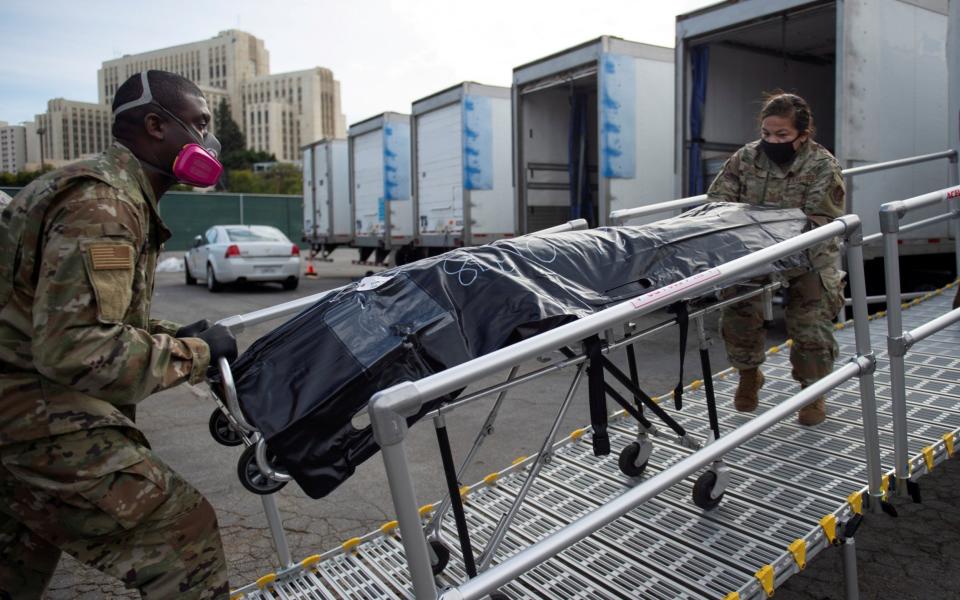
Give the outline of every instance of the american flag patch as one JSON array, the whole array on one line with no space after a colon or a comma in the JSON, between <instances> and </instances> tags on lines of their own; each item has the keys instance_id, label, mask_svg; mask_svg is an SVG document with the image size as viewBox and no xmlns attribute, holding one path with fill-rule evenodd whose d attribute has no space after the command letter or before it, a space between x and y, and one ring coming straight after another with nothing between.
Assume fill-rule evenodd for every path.
<instances>
[{"instance_id":1,"label":"american flag patch","mask_svg":"<svg viewBox=\"0 0 960 600\"><path fill-rule=\"evenodd\" d=\"M94 270L132 270L133 266L133 248L127 245L105 244L91 245L88 250L91 258L92 264Z\"/></svg>"}]
</instances>

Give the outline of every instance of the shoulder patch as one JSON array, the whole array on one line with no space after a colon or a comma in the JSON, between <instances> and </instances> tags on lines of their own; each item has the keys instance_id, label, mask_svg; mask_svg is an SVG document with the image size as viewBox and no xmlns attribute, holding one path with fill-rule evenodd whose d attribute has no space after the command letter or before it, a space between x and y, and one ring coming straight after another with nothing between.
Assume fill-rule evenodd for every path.
<instances>
[{"instance_id":1,"label":"shoulder patch","mask_svg":"<svg viewBox=\"0 0 960 600\"><path fill-rule=\"evenodd\" d=\"M88 250L93 270L133 270L134 265L133 256L133 247L123 244L92 244Z\"/></svg>"}]
</instances>

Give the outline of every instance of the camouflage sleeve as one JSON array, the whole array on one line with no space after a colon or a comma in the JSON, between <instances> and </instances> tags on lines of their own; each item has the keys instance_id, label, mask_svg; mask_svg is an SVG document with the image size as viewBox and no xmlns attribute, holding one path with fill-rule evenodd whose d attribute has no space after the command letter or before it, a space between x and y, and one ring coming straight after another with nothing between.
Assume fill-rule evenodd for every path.
<instances>
[{"instance_id":1,"label":"camouflage sleeve","mask_svg":"<svg viewBox=\"0 0 960 600\"><path fill-rule=\"evenodd\" d=\"M176 333L182 326L182 324L176 323L168 320L156 319L150 319L149 333L154 334L158 334L163 333L174 337Z\"/></svg>"},{"instance_id":2,"label":"camouflage sleeve","mask_svg":"<svg viewBox=\"0 0 960 600\"><path fill-rule=\"evenodd\" d=\"M726 160L720 171L708 189L707 194L709 201L732 202L741 202L740 193L741 186L740 169L740 153L739 151Z\"/></svg>"},{"instance_id":3,"label":"camouflage sleeve","mask_svg":"<svg viewBox=\"0 0 960 600\"><path fill-rule=\"evenodd\" d=\"M113 189L103 184L88 184L75 187L49 213L33 310L32 348L35 366L43 375L65 386L115 404L133 404L155 392L187 381L201 381L209 361L209 352L202 340L179 340L167 334L153 334L123 323L131 303L135 260L145 234L145 227L134 206L118 197Z\"/></svg>"},{"instance_id":4,"label":"camouflage sleeve","mask_svg":"<svg viewBox=\"0 0 960 600\"><path fill-rule=\"evenodd\" d=\"M803 209L813 222L820 226L845 214L845 184L839 164L832 158L821 161L816 178L806 195L806 200Z\"/></svg>"}]
</instances>

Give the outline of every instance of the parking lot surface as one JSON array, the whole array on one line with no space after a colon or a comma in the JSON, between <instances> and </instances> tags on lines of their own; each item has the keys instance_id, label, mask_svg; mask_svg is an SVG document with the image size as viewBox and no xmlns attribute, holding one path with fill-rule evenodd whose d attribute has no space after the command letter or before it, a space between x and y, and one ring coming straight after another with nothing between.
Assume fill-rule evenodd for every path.
<instances>
[{"instance_id":1,"label":"parking lot surface","mask_svg":"<svg viewBox=\"0 0 960 600\"><path fill-rule=\"evenodd\" d=\"M276 568L276 560L259 497L247 492L239 483L236 472L240 449L220 446L209 436L207 422L214 405L204 386L183 386L150 397L139 406L138 422L158 454L202 492L215 507L220 524L233 587L239 587ZM954 459L921 481L924 503L917 505L897 499L900 518L869 514L857 537L861 598L919 599L934 598L960 598L960 561L955 550L960 542L960 461ZM294 560L335 547L346 539L369 532L394 517L381 460L376 455L357 469L357 473L326 498L313 501L292 483L276 495ZM183 273L158 273L152 316L188 323L203 318L214 320L259 309L347 284L373 268L351 264L355 251L339 250L333 263L316 263L319 279L302 279L299 290L288 292L275 285L231 287L218 294L209 293L202 285L186 286ZM471 483L509 464L515 457L535 453L553 418L571 374L560 372L514 391L501 411L496 429L464 479ZM776 593L778 600L843 599L841 552L828 550ZM139 597L118 584L64 556L46 596L52 600ZM659 395L676 384L678 340L673 328L638 345L642 388ZM433 429L426 423L411 429L408 452L420 499L425 503L441 498L445 486ZM464 457L491 404L485 400L459 411L447 421L455 456ZM581 393L560 429L565 432L590 423L585 393ZM253 327L239 336L241 351L278 322ZM687 381L696 377L696 343L692 339L687 348ZM715 371L727 367L721 343L716 340L711 351ZM783 331L773 330L769 338L770 345L783 341ZM716 338L716 319L708 321ZM323 377L324 373L312 372L311 377Z\"/></svg>"}]
</instances>

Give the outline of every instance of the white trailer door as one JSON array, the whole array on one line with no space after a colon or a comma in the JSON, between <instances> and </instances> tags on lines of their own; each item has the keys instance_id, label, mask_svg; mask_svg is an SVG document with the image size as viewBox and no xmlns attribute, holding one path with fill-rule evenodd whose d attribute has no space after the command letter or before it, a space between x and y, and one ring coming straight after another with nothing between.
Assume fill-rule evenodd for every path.
<instances>
[{"instance_id":1,"label":"white trailer door","mask_svg":"<svg viewBox=\"0 0 960 600\"><path fill-rule=\"evenodd\" d=\"M332 234L337 239L349 239L351 232L351 224L352 214L350 202L347 144L345 141L336 141L330 143L327 150L331 158L330 162L331 168L328 174L328 184L332 192L331 209L332 213Z\"/></svg>"},{"instance_id":2,"label":"white trailer door","mask_svg":"<svg viewBox=\"0 0 960 600\"><path fill-rule=\"evenodd\" d=\"M841 156L845 168L945 150L948 144L947 92L946 15L905 2L889 1L876 5L866 0L844 1L845 34L843 39L844 81ZM944 160L855 177L853 181L850 211L861 216L865 236L879 231L878 209L882 203L903 199L946 187L948 183L948 168ZM947 224L941 224L902 234L901 239L947 238ZM910 212L903 222L920 220L944 211L939 207ZM922 250L911 245L902 249L904 254Z\"/></svg>"},{"instance_id":3,"label":"white trailer door","mask_svg":"<svg viewBox=\"0 0 960 600\"><path fill-rule=\"evenodd\" d=\"M673 124L674 94L673 86L674 66L672 62L615 56L618 68L628 69L628 75L624 76L617 72L601 80L601 85L632 87L632 89L619 89L620 97L626 105L621 110L630 112L629 116L609 116L601 108L601 119L615 123L617 118L631 123L632 127L624 127L622 123L617 123L623 131L633 130L616 137L605 132L601 137L601 146L616 148L618 143L632 148L621 148L624 156L632 156L632 173L626 164L610 173L601 157L601 167L609 181L608 212L641 206L672 199L674 184L673 168L674 132ZM653 215L647 219L633 221L632 224L655 221L666 215ZM611 90L604 90L604 95L609 98ZM603 72L609 75L611 70L605 68Z\"/></svg>"},{"instance_id":4,"label":"white trailer door","mask_svg":"<svg viewBox=\"0 0 960 600\"><path fill-rule=\"evenodd\" d=\"M383 211L383 198L384 182L382 130L379 129L356 136L353 140L353 164L356 234L359 237L379 236L384 233L385 223L385 215Z\"/></svg>"},{"instance_id":5,"label":"white trailer door","mask_svg":"<svg viewBox=\"0 0 960 600\"><path fill-rule=\"evenodd\" d=\"M315 201L314 192L313 167L314 147L309 147L304 149L302 154L303 186L303 234L308 240L313 241L314 237L314 228L315 218L314 211Z\"/></svg>"},{"instance_id":6,"label":"white trailer door","mask_svg":"<svg viewBox=\"0 0 960 600\"><path fill-rule=\"evenodd\" d=\"M329 177L327 163L328 148L327 144L321 144L314 147L314 176L317 232L319 236L328 239L330 234L330 219L328 203L328 195Z\"/></svg>"},{"instance_id":7,"label":"white trailer door","mask_svg":"<svg viewBox=\"0 0 960 600\"><path fill-rule=\"evenodd\" d=\"M384 126L383 140L384 194L390 215L390 245L405 244L414 239L416 232L414 225L414 214L415 206L411 196L410 118L404 115L402 119L391 119Z\"/></svg>"},{"instance_id":8,"label":"white trailer door","mask_svg":"<svg viewBox=\"0 0 960 600\"><path fill-rule=\"evenodd\" d=\"M417 165L419 217L419 230L421 234L447 234L461 232L463 225L463 192L461 150L461 104L456 103L417 116Z\"/></svg>"},{"instance_id":9,"label":"white trailer door","mask_svg":"<svg viewBox=\"0 0 960 600\"><path fill-rule=\"evenodd\" d=\"M479 184L469 191L471 228L468 244L481 244L518 233L516 225L517 214L512 178L511 101L506 98L484 98L473 98L475 107L471 113L476 114L476 123L470 124L472 132L477 138L474 144L466 143L465 152L473 151L473 157L481 166L481 170L490 167L492 171L492 185L487 185L489 177L481 177ZM483 140L484 135L489 138L489 143Z\"/></svg>"}]
</instances>

